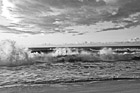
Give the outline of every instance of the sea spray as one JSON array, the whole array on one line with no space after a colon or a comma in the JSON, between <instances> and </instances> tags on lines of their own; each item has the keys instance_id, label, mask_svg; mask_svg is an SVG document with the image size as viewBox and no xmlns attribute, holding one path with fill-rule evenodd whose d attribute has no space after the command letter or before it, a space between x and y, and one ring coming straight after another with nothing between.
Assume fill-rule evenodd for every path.
<instances>
[{"instance_id":1,"label":"sea spray","mask_svg":"<svg viewBox=\"0 0 140 93\"><path fill-rule=\"evenodd\" d=\"M79 54L78 51L78 49L66 48L58 48L54 49L54 52L50 53L51 55L56 57L57 56L61 56L70 55L74 55Z\"/></svg>"},{"instance_id":2,"label":"sea spray","mask_svg":"<svg viewBox=\"0 0 140 93\"><path fill-rule=\"evenodd\" d=\"M55 53L51 53L47 54L42 52L41 53L35 52L36 53L31 53L31 50L27 49L29 48L22 47L18 45L17 44L15 41L9 40L4 40L0 42L0 66L15 66L26 65L30 65L35 63L48 62L55 60L54 56L52 55Z\"/></svg>"},{"instance_id":3,"label":"sea spray","mask_svg":"<svg viewBox=\"0 0 140 93\"><path fill-rule=\"evenodd\" d=\"M100 50L96 53L91 51L87 51L83 49L73 48L57 48L52 52L47 54L42 52L41 53L37 53L29 54L33 56L32 58L41 62L80 62L78 61L83 62L90 62L105 61L127 61L133 59L133 58L135 54L127 53L128 54L124 53L115 53L112 48L104 48Z\"/></svg>"},{"instance_id":4,"label":"sea spray","mask_svg":"<svg viewBox=\"0 0 140 93\"><path fill-rule=\"evenodd\" d=\"M68 82L66 83L75 82L82 82L96 80L112 80L117 77L118 78L122 78L121 75L125 75L123 76L129 78L134 78L134 76L140 78L139 74L134 74L136 75L130 74L123 74L129 72L134 71L134 68L138 70L139 62L131 61L118 61L114 63L115 62L109 62L110 61L121 60L125 60L132 57L132 54L123 54L116 53L110 48L104 48L98 51L98 53L87 51L83 49L73 48L66 48L61 49L63 50L62 52L60 48L56 48L56 50L61 52L56 52L56 51L47 54L42 52L36 52L32 53L31 51L26 48L20 47L16 44L16 42L9 40L5 40L0 43L0 65L11 66L15 66L13 67L0 67L0 87L10 86L15 85L29 85L40 84L38 85L45 84L50 84L63 83ZM35 62L43 62L43 64L34 64L32 63L37 63ZM24 64L29 64L31 65L26 65ZM23 66L18 66L20 65L25 65ZM65 51L65 50L69 50L70 51ZM103 62L103 61L107 61L107 62ZM49 64L47 63L50 62Z\"/></svg>"},{"instance_id":5,"label":"sea spray","mask_svg":"<svg viewBox=\"0 0 140 93\"><path fill-rule=\"evenodd\" d=\"M99 53L99 58L103 61L127 61L132 59L135 54L127 53L128 54L124 53L116 53L111 49L113 48L104 48L100 50Z\"/></svg>"},{"instance_id":6,"label":"sea spray","mask_svg":"<svg viewBox=\"0 0 140 93\"><path fill-rule=\"evenodd\" d=\"M11 66L16 66L29 64L33 64L37 62L51 62L78 62L76 61L87 62L104 61L112 61L127 60L131 60L134 54L122 54L116 53L110 48L104 48L98 51L100 52L96 53L95 53L91 51L87 51L83 49L73 48L57 48L51 53L45 54L47 53L40 52L42 53L34 52L36 53L31 53L31 50L28 49L17 45L15 41L8 40L4 40L0 42L0 65Z\"/></svg>"},{"instance_id":7,"label":"sea spray","mask_svg":"<svg viewBox=\"0 0 140 93\"><path fill-rule=\"evenodd\" d=\"M115 53L112 48L104 48L100 50L96 53L95 53L91 51L87 51L83 49L76 49L73 53L73 48L56 48L56 52L54 52L53 51L52 56L55 57L55 61L62 62L79 62L77 61L85 62L89 62L104 61L127 61L132 59L135 54L129 54L131 53L124 54L126 53L122 54L124 53ZM66 51L69 50L69 52Z\"/></svg>"},{"instance_id":8,"label":"sea spray","mask_svg":"<svg viewBox=\"0 0 140 93\"><path fill-rule=\"evenodd\" d=\"M99 54L102 55L102 54L109 55L115 54L112 49L113 48L104 48L100 50L99 49Z\"/></svg>"},{"instance_id":9,"label":"sea spray","mask_svg":"<svg viewBox=\"0 0 140 93\"><path fill-rule=\"evenodd\" d=\"M15 43L17 42L10 40L4 40L0 42L0 65L3 66L1 65L10 66L14 66L28 64L34 63L33 62L35 58L34 54L30 54L32 53L26 48L20 47Z\"/></svg>"}]
</instances>

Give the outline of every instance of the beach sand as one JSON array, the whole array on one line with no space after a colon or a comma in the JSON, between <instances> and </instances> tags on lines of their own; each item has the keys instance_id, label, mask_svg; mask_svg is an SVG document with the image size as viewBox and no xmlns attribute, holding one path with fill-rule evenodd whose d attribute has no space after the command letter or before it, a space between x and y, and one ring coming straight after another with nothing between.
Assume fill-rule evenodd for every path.
<instances>
[{"instance_id":1,"label":"beach sand","mask_svg":"<svg viewBox=\"0 0 140 93\"><path fill-rule=\"evenodd\" d=\"M19 86L11 87L7 88L9 87L2 88L0 89L0 93L140 93L140 80L125 80L123 81L109 81L93 82L79 83L63 84L57 84L43 85L27 86Z\"/></svg>"}]
</instances>

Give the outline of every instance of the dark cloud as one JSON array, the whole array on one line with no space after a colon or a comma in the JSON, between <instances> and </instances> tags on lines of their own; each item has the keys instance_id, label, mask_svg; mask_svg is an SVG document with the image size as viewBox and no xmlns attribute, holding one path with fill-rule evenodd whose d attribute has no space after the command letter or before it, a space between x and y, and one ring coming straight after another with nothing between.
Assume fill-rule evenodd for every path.
<instances>
[{"instance_id":1,"label":"dark cloud","mask_svg":"<svg viewBox=\"0 0 140 93\"><path fill-rule=\"evenodd\" d=\"M139 25L140 25L140 21L135 22L127 21L126 20L127 24L123 26L120 26L116 27L118 26L115 27L103 29L101 31L97 31L97 32L110 31L117 30L130 28L135 27Z\"/></svg>"},{"instance_id":2,"label":"dark cloud","mask_svg":"<svg viewBox=\"0 0 140 93\"><path fill-rule=\"evenodd\" d=\"M2 16L6 17L6 18L11 20L11 25L9 25L6 29L8 28L12 34L12 30L14 34L14 29L16 34L17 33L22 33L37 34L44 33L42 34L55 33L79 33L81 36L80 32L74 30L68 30L67 27L78 26L92 26L90 25L96 26L97 23L102 22L112 22L114 25L114 27L109 28L107 27L100 30L103 31L116 30L123 29L138 26L140 22L140 0L90 0L2 0L3 4L2 9ZM115 25L118 25L117 28ZM124 24L122 27L122 23Z\"/></svg>"}]
</instances>

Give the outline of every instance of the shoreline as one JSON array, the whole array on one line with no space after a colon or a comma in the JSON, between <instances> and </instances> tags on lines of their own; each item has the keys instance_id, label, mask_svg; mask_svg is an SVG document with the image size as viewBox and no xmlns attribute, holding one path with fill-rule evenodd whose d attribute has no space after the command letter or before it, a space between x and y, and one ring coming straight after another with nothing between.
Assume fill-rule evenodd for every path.
<instances>
[{"instance_id":1,"label":"shoreline","mask_svg":"<svg viewBox=\"0 0 140 93\"><path fill-rule=\"evenodd\" d=\"M121 93L119 92L124 93L138 93L139 90L140 92L140 80L114 80L110 81L106 81L92 82L88 82L84 83L86 82L74 83L69 83L63 84L65 83L59 84L50 84L36 85L32 86L34 85L22 86L18 86L10 87L0 88L0 92L3 93Z\"/></svg>"}]
</instances>

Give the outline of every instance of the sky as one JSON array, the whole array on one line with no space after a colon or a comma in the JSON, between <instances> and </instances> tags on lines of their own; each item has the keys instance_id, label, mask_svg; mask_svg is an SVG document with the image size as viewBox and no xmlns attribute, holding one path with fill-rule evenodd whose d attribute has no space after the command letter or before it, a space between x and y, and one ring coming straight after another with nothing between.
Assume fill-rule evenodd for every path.
<instances>
[{"instance_id":1,"label":"sky","mask_svg":"<svg viewBox=\"0 0 140 93\"><path fill-rule=\"evenodd\" d=\"M86 41L89 42L116 42L125 41L136 37L140 38L140 0L0 0L0 40L3 40L8 39L13 40L22 45L28 46L41 44L46 43L54 44L75 43L81 43Z\"/></svg>"}]
</instances>

